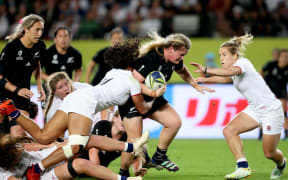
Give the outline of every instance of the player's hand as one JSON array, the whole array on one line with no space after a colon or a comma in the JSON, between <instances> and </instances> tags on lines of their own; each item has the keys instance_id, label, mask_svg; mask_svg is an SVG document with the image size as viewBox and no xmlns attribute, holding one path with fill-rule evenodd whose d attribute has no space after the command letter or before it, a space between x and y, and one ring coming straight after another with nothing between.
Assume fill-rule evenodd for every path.
<instances>
[{"instance_id":1,"label":"player's hand","mask_svg":"<svg viewBox=\"0 0 288 180\"><path fill-rule=\"evenodd\" d=\"M202 83L206 83L207 79L204 77L198 77L196 78L195 79L195 80L198 84L199 82Z\"/></svg>"},{"instance_id":2,"label":"player's hand","mask_svg":"<svg viewBox=\"0 0 288 180\"><path fill-rule=\"evenodd\" d=\"M190 65L192 65L196 67L197 68L199 68L193 72L197 73L204 73L205 69L205 67L204 67L198 63L191 62Z\"/></svg>"},{"instance_id":3,"label":"player's hand","mask_svg":"<svg viewBox=\"0 0 288 180\"><path fill-rule=\"evenodd\" d=\"M134 173L135 176L141 176L142 177L147 174L147 169L145 168L139 168L141 169L137 169Z\"/></svg>"},{"instance_id":4,"label":"player's hand","mask_svg":"<svg viewBox=\"0 0 288 180\"><path fill-rule=\"evenodd\" d=\"M156 90L156 97L159 97L163 95L166 91L167 85L166 84L160 88Z\"/></svg>"},{"instance_id":5,"label":"player's hand","mask_svg":"<svg viewBox=\"0 0 288 180\"><path fill-rule=\"evenodd\" d=\"M38 87L38 93L41 95L38 97L38 101L44 101L46 98L45 92L44 91L42 87L42 85L39 89Z\"/></svg>"},{"instance_id":6,"label":"player's hand","mask_svg":"<svg viewBox=\"0 0 288 180\"><path fill-rule=\"evenodd\" d=\"M22 97L28 99L32 98L33 94L34 96L33 92L26 88L22 88L18 91L17 95Z\"/></svg>"},{"instance_id":7,"label":"player's hand","mask_svg":"<svg viewBox=\"0 0 288 180\"><path fill-rule=\"evenodd\" d=\"M212 89L209 89L211 88L201 86L197 84L197 85L194 86L195 89L199 92L203 94L205 94L205 91L208 92L212 93L216 91Z\"/></svg>"}]
</instances>

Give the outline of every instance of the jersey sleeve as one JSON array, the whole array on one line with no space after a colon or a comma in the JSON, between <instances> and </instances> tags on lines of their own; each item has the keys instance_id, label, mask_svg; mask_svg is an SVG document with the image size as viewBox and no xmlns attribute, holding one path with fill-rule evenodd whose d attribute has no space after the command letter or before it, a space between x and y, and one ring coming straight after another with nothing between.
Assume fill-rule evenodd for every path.
<instances>
[{"instance_id":1,"label":"jersey sleeve","mask_svg":"<svg viewBox=\"0 0 288 180\"><path fill-rule=\"evenodd\" d=\"M130 75L129 80L130 85L129 83L130 92L131 96L133 96L141 94L141 88L140 84L132 75L131 73L131 77Z\"/></svg>"},{"instance_id":2,"label":"jersey sleeve","mask_svg":"<svg viewBox=\"0 0 288 180\"><path fill-rule=\"evenodd\" d=\"M235 66L240 67L240 68L242 72L242 74L246 72L247 68L247 64L245 60L246 59L244 59L241 58L237 60L236 63L233 64L233 66Z\"/></svg>"},{"instance_id":3,"label":"jersey sleeve","mask_svg":"<svg viewBox=\"0 0 288 180\"><path fill-rule=\"evenodd\" d=\"M76 49L76 53L75 58L76 56L75 67L73 68L78 69L82 67L82 57L81 53L77 50Z\"/></svg>"}]
</instances>

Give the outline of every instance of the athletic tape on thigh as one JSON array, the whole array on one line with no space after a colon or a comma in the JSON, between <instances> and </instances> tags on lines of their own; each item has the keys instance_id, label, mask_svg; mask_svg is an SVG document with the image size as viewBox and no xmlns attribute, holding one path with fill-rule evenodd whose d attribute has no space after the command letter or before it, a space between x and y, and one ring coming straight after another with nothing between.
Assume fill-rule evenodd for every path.
<instances>
[{"instance_id":1,"label":"athletic tape on thigh","mask_svg":"<svg viewBox=\"0 0 288 180\"><path fill-rule=\"evenodd\" d=\"M68 143L72 145L81 145L85 147L87 144L90 137L90 136L74 135L69 135L69 139Z\"/></svg>"},{"instance_id":2,"label":"athletic tape on thigh","mask_svg":"<svg viewBox=\"0 0 288 180\"><path fill-rule=\"evenodd\" d=\"M79 176L79 175L75 170L73 166L73 164L72 164L74 159L72 158L68 160L67 165L68 170L70 174L73 178Z\"/></svg>"}]
</instances>

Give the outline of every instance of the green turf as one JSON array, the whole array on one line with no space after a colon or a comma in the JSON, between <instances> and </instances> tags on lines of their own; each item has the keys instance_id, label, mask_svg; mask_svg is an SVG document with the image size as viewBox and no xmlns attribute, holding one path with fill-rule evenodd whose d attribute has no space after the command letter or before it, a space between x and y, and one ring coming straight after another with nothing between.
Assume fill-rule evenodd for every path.
<instances>
[{"instance_id":1,"label":"green turf","mask_svg":"<svg viewBox=\"0 0 288 180\"><path fill-rule=\"evenodd\" d=\"M180 167L180 171L173 173L166 170L159 171L152 169L150 169L144 179L151 180L193 180L191 179L200 180L213 180L224 179L224 175L230 173L234 170L236 163L225 141L226 140L206 140L184 139L174 140L168 152L170 159L176 162ZM252 180L269 180L271 170L274 168L274 163L270 160L265 159L262 149L262 142L257 140L243 140L245 153L253 172L250 178ZM288 156L288 142L281 140L278 147L283 151L286 156ZM149 154L152 154L158 142L158 139L151 139L149 143ZM109 167L113 171L118 173L120 165L120 160L116 159ZM288 172L287 170L281 179L288 179ZM88 177L86 180L90 180Z\"/></svg>"},{"instance_id":2,"label":"green turf","mask_svg":"<svg viewBox=\"0 0 288 180\"><path fill-rule=\"evenodd\" d=\"M271 52L275 47L280 48L284 48L284 47L288 48L287 43L288 45L288 38L257 38L256 36L253 43L248 46L246 52L246 56L252 61L258 71L262 66L263 64L267 62L267 60L271 59ZM196 62L203 63L205 53L209 51L210 52L214 52L217 57L217 62L219 65L218 50L220 44L229 39L219 39L197 38L192 40L192 47L188 54L184 59L184 63L189 67L191 72L195 70L195 68L190 67L189 62ZM101 40L86 40L84 41L76 40L72 41L72 45L76 48L82 53L83 59L83 65L82 82L85 76L85 71L87 64L95 53L100 49L108 46L107 41ZM184 83L178 75L174 73L169 83ZM2 41L0 44L0 49L2 49L6 42ZM51 41L47 42L47 47L51 45Z\"/></svg>"}]
</instances>

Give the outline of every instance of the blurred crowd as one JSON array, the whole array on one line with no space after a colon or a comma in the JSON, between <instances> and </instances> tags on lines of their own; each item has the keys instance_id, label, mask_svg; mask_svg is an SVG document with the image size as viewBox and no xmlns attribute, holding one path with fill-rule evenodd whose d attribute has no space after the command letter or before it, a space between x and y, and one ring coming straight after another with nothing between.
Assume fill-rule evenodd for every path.
<instances>
[{"instance_id":1,"label":"blurred crowd","mask_svg":"<svg viewBox=\"0 0 288 180\"><path fill-rule=\"evenodd\" d=\"M188 36L199 37L223 37L240 35L247 31L257 36L288 36L288 0L0 0L0 38L2 39L8 34L13 31L20 18L28 14L33 13L40 15L45 19L45 31L43 35L45 39L51 39L56 28L60 25L67 25L71 30L74 38L102 38L116 26L120 26L128 36L145 36L149 30L153 30L157 31L163 36L176 32L175 21L175 17L192 17L198 19L192 24L187 21L188 31L184 31ZM189 33L189 25L197 27L195 31Z\"/></svg>"}]
</instances>

